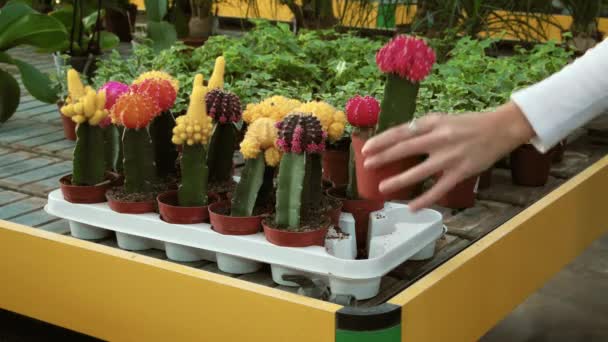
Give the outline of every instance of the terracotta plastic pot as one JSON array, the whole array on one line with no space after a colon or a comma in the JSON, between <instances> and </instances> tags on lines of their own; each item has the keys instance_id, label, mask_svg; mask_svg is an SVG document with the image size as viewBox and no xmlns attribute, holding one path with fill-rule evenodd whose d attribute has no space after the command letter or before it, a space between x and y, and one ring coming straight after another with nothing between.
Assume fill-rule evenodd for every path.
<instances>
[{"instance_id":1,"label":"terracotta plastic pot","mask_svg":"<svg viewBox=\"0 0 608 342\"><path fill-rule=\"evenodd\" d=\"M130 214L139 214L152 212L156 212L156 201L153 199L146 201L137 202L123 201L113 198L106 193L106 198L109 206L113 211L121 213Z\"/></svg>"},{"instance_id":2,"label":"terracotta plastic pot","mask_svg":"<svg viewBox=\"0 0 608 342\"><path fill-rule=\"evenodd\" d=\"M217 212L223 212L227 209L229 213L231 206L230 201L223 201L211 204L209 207L210 222L216 232L226 235L249 235L258 233L261 229L264 216L235 217L219 213Z\"/></svg>"},{"instance_id":3,"label":"terracotta plastic pot","mask_svg":"<svg viewBox=\"0 0 608 342\"><path fill-rule=\"evenodd\" d=\"M555 163L559 163L563 161L563 157L565 152L567 141L568 140L562 140L551 150L552 156L552 162Z\"/></svg>"},{"instance_id":4,"label":"terracotta plastic pot","mask_svg":"<svg viewBox=\"0 0 608 342\"><path fill-rule=\"evenodd\" d=\"M493 167L490 167L490 168L480 174L479 178L478 189L486 189L490 187L492 183L492 175Z\"/></svg>"},{"instance_id":5,"label":"terracotta plastic pot","mask_svg":"<svg viewBox=\"0 0 608 342\"><path fill-rule=\"evenodd\" d=\"M342 209L343 212L351 213L355 221L355 225L357 246L358 250L367 250L367 241L369 225L369 215L373 212L384 208L384 202L380 200L373 200L359 199L355 200L347 199L345 193L345 186L333 188L328 191L328 196L341 200L343 204Z\"/></svg>"},{"instance_id":6,"label":"terracotta plastic pot","mask_svg":"<svg viewBox=\"0 0 608 342\"><path fill-rule=\"evenodd\" d=\"M551 164L553 156L549 153L543 154L539 152L530 144L526 144L519 147L512 152L510 156L511 171L513 182L518 185L527 186L543 186L547 183L549 176Z\"/></svg>"},{"instance_id":7,"label":"terracotta plastic pot","mask_svg":"<svg viewBox=\"0 0 608 342\"><path fill-rule=\"evenodd\" d=\"M84 186L72 185L72 174L64 176L59 180L62 193L65 200L72 203L86 203L86 204L106 202L105 192L111 187L117 185L118 177L114 174L108 173L106 176L106 181L98 185L88 186Z\"/></svg>"},{"instance_id":8,"label":"terracotta plastic pot","mask_svg":"<svg viewBox=\"0 0 608 342\"><path fill-rule=\"evenodd\" d=\"M163 220L169 223L180 224L193 224L205 222L209 219L209 215L208 206L184 207L178 205L178 194L176 190L171 190L158 195L157 199L160 215Z\"/></svg>"},{"instance_id":9,"label":"terracotta plastic pot","mask_svg":"<svg viewBox=\"0 0 608 342\"><path fill-rule=\"evenodd\" d=\"M266 239L271 243L279 246L288 247L324 246L325 242L325 238L329 228L330 220L328 220L320 229L303 232L297 232L272 228L273 227L268 226L265 219L262 223L263 228Z\"/></svg>"},{"instance_id":10,"label":"terracotta plastic pot","mask_svg":"<svg viewBox=\"0 0 608 342\"><path fill-rule=\"evenodd\" d=\"M410 186L392 194L386 194L380 193L379 188L380 182L398 174L420 163L420 157L413 157L398 161L384 167L370 170L363 167L363 156L361 152L366 140L356 135L352 135L352 140L355 156L357 183L359 195L363 199L383 201L394 200L405 200L413 198L419 185Z\"/></svg>"},{"instance_id":11,"label":"terracotta plastic pot","mask_svg":"<svg viewBox=\"0 0 608 342\"><path fill-rule=\"evenodd\" d=\"M349 151L333 150L327 150L323 152L322 159L323 179L331 182L334 186L338 186L343 185L348 183L348 173L349 155Z\"/></svg>"},{"instance_id":12,"label":"terracotta plastic pot","mask_svg":"<svg viewBox=\"0 0 608 342\"><path fill-rule=\"evenodd\" d=\"M77 137L76 134L76 124L72 119L61 114L60 110L63 105L62 101L56 105L58 106L59 114L62 120L63 129L64 133L64 137L68 140L75 141Z\"/></svg>"},{"instance_id":13,"label":"terracotta plastic pot","mask_svg":"<svg viewBox=\"0 0 608 342\"><path fill-rule=\"evenodd\" d=\"M463 209L472 207L475 205L476 191L476 187L479 177L480 176L476 176L466 179L459 183L451 190L439 200L437 204L444 207L454 209Z\"/></svg>"}]
</instances>

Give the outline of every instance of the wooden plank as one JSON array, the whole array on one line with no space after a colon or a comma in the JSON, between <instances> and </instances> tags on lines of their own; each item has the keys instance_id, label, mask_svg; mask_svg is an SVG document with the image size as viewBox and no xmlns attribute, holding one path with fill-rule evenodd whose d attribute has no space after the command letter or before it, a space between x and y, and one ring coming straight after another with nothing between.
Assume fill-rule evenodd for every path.
<instances>
[{"instance_id":1,"label":"wooden plank","mask_svg":"<svg viewBox=\"0 0 608 342\"><path fill-rule=\"evenodd\" d=\"M13 117L7 122L0 125L0 134L4 135L11 131L31 125L31 122L29 122L25 120L18 120Z\"/></svg>"},{"instance_id":2,"label":"wooden plank","mask_svg":"<svg viewBox=\"0 0 608 342\"><path fill-rule=\"evenodd\" d=\"M16 174L2 179L0 179L0 184L4 184L10 186L19 186L27 183L31 183L36 181L41 180L55 176L69 173L72 168L72 162L68 161L66 161L59 163L50 165L27 172L21 173Z\"/></svg>"},{"instance_id":3,"label":"wooden plank","mask_svg":"<svg viewBox=\"0 0 608 342\"><path fill-rule=\"evenodd\" d=\"M49 123L53 123L59 125L61 125L61 119L60 115L62 115L58 112L49 112L44 114L38 115L30 119L30 120L34 120L40 122Z\"/></svg>"},{"instance_id":4,"label":"wooden plank","mask_svg":"<svg viewBox=\"0 0 608 342\"><path fill-rule=\"evenodd\" d=\"M25 172L31 170L60 161L60 160L54 158L46 157L36 157L38 158L33 158L6 165L0 167L0 177L5 177L19 173Z\"/></svg>"},{"instance_id":5,"label":"wooden plank","mask_svg":"<svg viewBox=\"0 0 608 342\"><path fill-rule=\"evenodd\" d=\"M8 165L11 164L29 159L37 155L27 152L21 151L17 152L13 151L13 152L9 154L3 155L0 158L0 166Z\"/></svg>"},{"instance_id":6,"label":"wooden plank","mask_svg":"<svg viewBox=\"0 0 608 342\"><path fill-rule=\"evenodd\" d=\"M39 229L60 234L65 234L69 232L70 231L68 223L66 220L61 219L53 222L42 225L38 227Z\"/></svg>"},{"instance_id":7,"label":"wooden plank","mask_svg":"<svg viewBox=\"0 0 608 342\"><path fill-rule=\"evenodd\" d=\"M25 185L23 185L23 189L25 189L32 193L36 194L40 196L46 196L51 191L60 187L59 179L64 176L67 172L52 177L41 180Z\"/></svg>"},{"instance_id":8,"label":"wooden plank","mask_svg":"<svg viewBox=\"0 0 608 342\"><path fill-rule=\"evenodd\" d=\"M9 144L18 141L23 140L43 134L61 130L61 127L52 125L44 124L30 124L25 127L21 127L17 129L6 132L0 134L0 144Z\"/></svg>"},{"instance_id":9,"label":"wooden plank","mask_svg":"<svg viewBox=\"0 0 608 342\"><path fill-rule=\"evenodd\" d=\"M5 190L7 191L0 191L0 206L13 202L17 201L24 198L28 197L27 195L17 192L11 191Z\"/></svg>"},{"instance_id":10,"label":"wooden plank","mask_svg":"<svg viewBox=\"0 0 608 342\"><path fill-rule=\"evenodd\" d=\"M34 101L24 102L20 102L19 107L18 105L17 111L23 111L43 106L48 106L49 104L36 100L32 100Z\"/></svg>"},{"instance_id":11,"label":"wooden plank","mask_svg":"<svg viewBox=\"0 0 608 342\"><path fill-rule=\"evenodd\" d=\"M50 223L57 220L57 217L49 215L45 211L41 209L42 210L37 210L23 215L12 218L10 221L28 226L35 227Z\"/></svg>"},{"instance_id":12,"label":"wooden plank","mask_svg":"<svg viewBox=\"0 0 608 342\"><path fill-rule=\"evenodd\" d=\"M30 149L37 146L59 141L64 139L64 131L56 131L51 133L47 134L40 135L29 139L13 143L11 146L15 148L25 148Z\"/></svg>"},{"instance_id":13,"label":"wooden plank","mask_svg":"<svg viewBox=\"0 0 608 342\"><path fill-rule=\"evenodd\" d=\"M0 156L2 156L9 153L14 152L14 150L8 148L0 147Z\"/></svg>"},{"instance_id":14,"label":"wooden plank","mask_svg":"<svg viewBox=\"0 0 608 342\"><path fill-rule=\"evenodd\" d=\"M21 215L25 213L31 212L41 208L46 204L46 201L39 198L32 197L21 200L0 207L0 219L4 220L6 219L10 220L14 217Z\"/></svg>"},{"instance_id":15,"label":"wooden plank","mask_svg":"<svg viewBox=\"0 0 608 342\"><path fill-rule=\"evenodd\" d=\"M497 227L502 224L522 210L520 207L516 207L504 203L488 201L477 201L475 207L466 209L444 221L450 233L466 239L473 240L493 230Z\"/></svg>"},{"instance_id":16,"label":"wooden plank","mask_svg":"<svg viewBox=\"0 0 608 342\"><path fill-rule=\"evenodd\" d=\"M38 146L34 147L32 150L36 152L51 153L51 154L61 150L69 149L73 149L75 145L75 142L68 140L64 138L64 139L53 142ZM60 133L62 136L63 137L63 133Z\"/></svg>"}]
</instances>

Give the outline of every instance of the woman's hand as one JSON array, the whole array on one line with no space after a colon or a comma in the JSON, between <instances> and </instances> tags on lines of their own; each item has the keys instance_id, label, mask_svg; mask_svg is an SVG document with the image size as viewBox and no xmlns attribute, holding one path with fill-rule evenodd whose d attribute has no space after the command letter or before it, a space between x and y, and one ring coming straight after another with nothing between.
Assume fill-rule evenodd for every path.
<instances>
[{"instance_id":1,"label":"woman's hand","mask_svg":"<svg viewBox=\"0 0 608 342\"><path fill-rule=\"evenodd\" d=\"M508 103L494 112L465 114L457 116L430 114L416 121L414 128L407 124L393 128L369 140L363 148L365 168L377 168L393 161L416 155L428 155L427 159L420 164L380 183L379 190L383 193L393 193L400 189L422 181L437 174L442 174L433 187L419 197L409 203L410 209L414 211L430 206L461 181L487 169L496 161L520 145L526 143L536 135L521 110L513 103Z\"/></svg>"}]
</instances>

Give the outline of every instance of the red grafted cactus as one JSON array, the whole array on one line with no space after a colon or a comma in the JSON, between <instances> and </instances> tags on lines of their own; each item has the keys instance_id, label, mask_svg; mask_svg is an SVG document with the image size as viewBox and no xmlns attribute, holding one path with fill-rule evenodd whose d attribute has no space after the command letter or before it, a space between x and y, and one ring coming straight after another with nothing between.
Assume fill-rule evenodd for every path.
<instances>
[{"instance_id":1,"label":"red grafted cactus","mask_svg":"<svg viewBox=\"0 0 608 342\"><path fill-rule=\"evenodd\" d=\"M113 106L110 114L114 123L121 125L129 129L138 129L146 127L151 121L155 117L162 111L155 100L146 95L132 92L128 92L120 97Z\"/></svg>"},{"instance_id":2,"label":"red grafted cactus","mask_svg":"<svg viewBox=\"0 0 608 342\"><path fill-rule=\"evenodd\" d=\"M346 111L348 122L353 126L361 128L372 127L376 125L380 111L380 104L374 97L368 96L362 97L358 95L349 100L346 105Z\"/></svg>"},{"instance_id":3,"label":"red grafted cactus","mask_svg":"<svg viewBox=\"0 0 608 342\"><path fill-rule=\"evenodd\" d=\"M177 94L175 89L168 80L157 78L149 78L151 79L146 79L141 82L132 85L132 92L139 94L143 94L156 101L162 113L163 112L169 110L173 105L176 99Z\"/></svg>"},{"instance_id":4,"label":"red grafted cactus","mask_svg":"<svg viewBox=\"0 0 608 342\"><path fill-rule=\"evenodd\" d=\"M300 154L303 153L320 153L324 151L327 134L323 130L320 122L316 117L300 113L293 113L288 116L282 121L277 123L278 133L277 145L283 152Z\"/></svg>"},{"instance_id":5,"label":"red grafted cactus","mask_svg":"<svg viewBox=\"0 0 608 342\"><path fill-rule=\"evenodd\" d=\"M380 71L384 73L393 73L412 82L420 82L429 74L435 61L436 57L434 51L428 46L424 40L409 36L401 35L392 40L379 50L376 56L376 62Z\"/></svg>"},{"instance_id":6,"label":"red grafted cactus","mask_svg":"<svg viewBox=\"0 0 608 342\"><path fill-rule=\"evenodd\" d=\"M242 114L242 110L240 100L237 95L220 89L213 89L206 95L205 99L208 113L211 118L220 123L238 122L241 118Z\"/></svg>"}]
</instances>

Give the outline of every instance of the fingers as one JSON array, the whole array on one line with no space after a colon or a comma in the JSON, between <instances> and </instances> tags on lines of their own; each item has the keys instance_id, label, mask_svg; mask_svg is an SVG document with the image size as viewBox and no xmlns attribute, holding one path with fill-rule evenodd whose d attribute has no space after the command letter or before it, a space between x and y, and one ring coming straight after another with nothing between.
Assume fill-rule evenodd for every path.
<instances>
[{"instance_id":1,"label":"fingers","mask_svg":"<svg viewBox=\"0 0 608 342\"><path fill-rule=\"evenodd\" d=\"M425 134L425 135L400 142L395 144L395 143L383 150L379 150L377 154L371 154L366 157L364 163L364 167L370 169L377 168L389 163L412 156L426 154L432 146L434 146L437 139L433 134Z\"/></svg>"},{"instance_id":2,"label":"fingers","mask_svg":"<svg viewBox=\"0 0 608 342\"><path fill-rule=\"evenodd\" d=\"M388 194L394 193L399 190L420 182L436 174L445 169L449 161L447 158L439 158L436 157L428 159L422 163L400 174L385 180L379 184L379 189L381 193Z\"/></svg>"},{"instance_id":3,"label":"fingers","mask_svg":"<svg viewBox=\"0 0 608 342\"><path fill-rule=\"evenodd\" d=\"M438 201L451 189L466 177L458 173L454 172L445 173L433 187L424 193L420 196L407 204L412 212L415 212L419 210L432 205Z\"/></svg>"},{"instance_id":4,"label":"fingers","mask_svg":"<svg viewBox=\"0 0 608 342\"><path fill-rule=\"evenodd\" d=\"M415 136L427 133L439 122L440 115L428 115L416 121L416 132L413 132L409 127L409 123L392 128L374 137L367 141L362 150L364 155L370 155L378 152L394 144L398 141L409 139Z\"/></svg>"}]
</instances>

